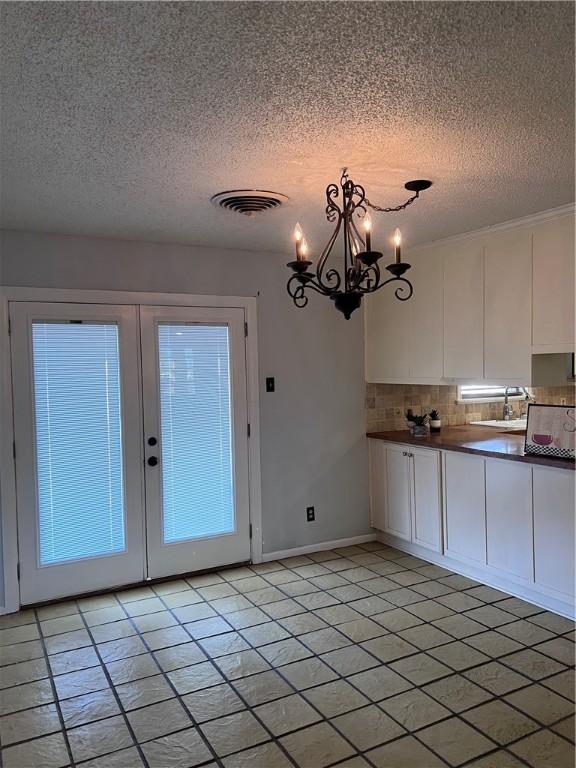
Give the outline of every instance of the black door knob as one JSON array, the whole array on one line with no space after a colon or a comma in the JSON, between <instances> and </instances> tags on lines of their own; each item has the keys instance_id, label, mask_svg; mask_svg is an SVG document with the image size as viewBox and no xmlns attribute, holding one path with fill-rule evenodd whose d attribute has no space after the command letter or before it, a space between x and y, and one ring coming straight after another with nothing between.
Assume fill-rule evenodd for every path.
<instances>
[{"instance_id":1,"label":"black door knob","mask_svg":"<svg viewBox=\"0 0 576 768\"><path fill-rule=\"evenodd\" d=\"M157 443L157 439L154 437L149 437L147 442L149 446L155 446Z\"/></svg>"},{"instance_id":2,"label":"black door knob","mask_svg":"<svg viewBox=\"0 0 576 768\"><path fill-rule=\"evenodd\" d=\"M158 460L157 457L153 456L152 456L148 458L148 462L147 462L149 466L155 466L158 464Z\"/></svg>"}]
</instances>

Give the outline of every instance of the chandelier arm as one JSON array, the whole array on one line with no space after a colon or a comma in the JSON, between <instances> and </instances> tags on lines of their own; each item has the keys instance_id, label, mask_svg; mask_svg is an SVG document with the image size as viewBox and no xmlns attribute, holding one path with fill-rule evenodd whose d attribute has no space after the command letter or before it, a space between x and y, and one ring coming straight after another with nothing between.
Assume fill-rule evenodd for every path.
<instances>
[{"instance_id":1,"label":"chandelier arm","mask_svg":"<svg viewBox=\"0 0 576 768\"><path fill-rule=\"evenodd\" d=\"M341 281L339 274L338 286L328 285L334 279L333 275L338 274L336 270L330 269L326 274L327 284L324 280L324 268L338 236L342 225L343 215L340 213L334 230L331 236L319 257L316 269L316 276L318 283L328 291L333 290L337 290Z\"/></svg>"},{"instance_id":2,"label":"chandelier arm","mask_svg":"<svg viewBox=\"0 0 576 768\"><path fill-rule=\"evenodd\" d=\"M369 266L359 273L355 289L363 293L368 293L373 292L380 287L380 283L381 275L379 267L377 263L376 263ZM371 274L373 276L374 286L372 287L364 287L363 283L370 278Z\"/></svg>"},{"instance_id":3,"label":"chandelier arm","mask_svg":"<svg viewBox=\"0 0 576 768\"><path fill-rule=\"evenodd\" d=\"M418 191L404 203L399 205L395 207L381 207L373 203L365 198L364 201L369 207L376 211L381 212L387 213L394 212L398 212L403 210L412 204L415 200L419 198L420 194Z\"/></svg>"},{"instance_id":4,"label":"chandelier arm","mask_svg":"<svg viewBox=\"0 0 576 768\"><path fill-rule=\"evenodd\" d=\"M413 294L413 287L410 281L403 277L396 277L394 276L383 282L371 291L363 291L364 293L375 291L393 282L400 282L401 284L395 289L394 294L397 299L401 301L407 301Z\"/></svg>"}]
</instances>

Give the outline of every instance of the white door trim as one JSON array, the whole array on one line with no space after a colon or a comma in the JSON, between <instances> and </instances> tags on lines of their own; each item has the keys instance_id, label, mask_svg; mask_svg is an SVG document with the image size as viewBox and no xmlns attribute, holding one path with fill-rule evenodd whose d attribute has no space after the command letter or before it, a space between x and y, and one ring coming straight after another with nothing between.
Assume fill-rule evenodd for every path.
<instances>
[{"instance_id":1,"label":"white door trim","mask_svg":"<svg viewBox=\"0 0 576 768\"><path fill-rule=\"evenodd\" d=\"M246 341L246 357L248 396L248 412L251 434L249 445L249 474L250 518L252 527L251 556L254 563L262 562L262 516L261 493L258 341L257 326L257 297L216 296L168 293L21 287L0 286L0 489L2 572L0 576L0 615L18 610L20 605L18 577L18 544L15 469L13 453L14 437L8 309L8 303L18 301L47 302L72 302L102 304L140 304L174 306L195 306L242 307L245 312L248 334Z\"/></svg>"}]
</instances>

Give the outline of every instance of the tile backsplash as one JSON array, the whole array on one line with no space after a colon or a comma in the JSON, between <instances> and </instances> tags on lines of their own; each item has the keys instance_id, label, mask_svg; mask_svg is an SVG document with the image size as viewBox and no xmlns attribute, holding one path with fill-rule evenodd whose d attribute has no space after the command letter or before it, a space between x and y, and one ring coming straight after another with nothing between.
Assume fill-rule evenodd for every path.
<instances>
[{"instance_id":1,"label":"tile backsplash","mask_svg":"<svg viewBox=\"0 0 576 768\"><path fill-rule=\"evenodd\" d=\"M416 415L427 412L434 408L439 411L444 425L462 425L472 421L502 418L502 402L461 404L457 402L457 386L428 385L366 384L366 394L367 431L401 430L406 428L404 413L410 407ZM561 399L565 397L568 404L575 404L575 390L573 385L560 387L538 387L530 388L538 403L561 404ZM524 401L512 400L512 405L515 411L526 408Z\"/></svg>"}]
</instances>

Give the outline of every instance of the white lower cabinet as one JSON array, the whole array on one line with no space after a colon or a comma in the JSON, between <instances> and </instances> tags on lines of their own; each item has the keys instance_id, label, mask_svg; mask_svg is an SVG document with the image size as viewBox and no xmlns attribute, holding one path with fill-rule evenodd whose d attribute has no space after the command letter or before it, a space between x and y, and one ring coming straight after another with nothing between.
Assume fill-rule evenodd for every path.
<instances>
[{"instance_id":1,"label":"white lower cabinet","mask_svg":"<svg viewBox=\"0 0 576 768\"><path fill-rule=\"evenodd\" d=\"M444 545L446 553L458 559L469 560L477 564L486 564L485 460L481 457L448 451L444 455Z\"/></svg>"},{"instance_id":2,"label":"white lower cabinet","mask_svg":"<svg viewBox=\"0 0 576 768\"><path fill-rule=\"evenodd\" d=\"M571 597L575 596L575 514L574 505L576 473L568 470L534 466L533 471L534 555L534 577L537 585Z\"/></svg>"},{"instance_id":3,"label":"white lower cabinet","mask_svg":"<svg viewBox=\"0 0 576 768\"><path fill-rule=\"evenodd\" d=\"M532 508L532 466L507 460L487 459L485 463L486 475L486 540L487 564L506 573L531 581L533 577L533 531Z\"/></svg>"},{"instance_id":4,"label":"white lower cabinet","mask_svg":"<svg viewBox=\"0 0 576 768\"><path fill-rule=\"evenodd\" d=\"M436 551L441 550L440 455L438 451L388 443L377 440L370 440L371 510L371 520L372 526L393 536Z\"/></svg>"}]
</instances>

